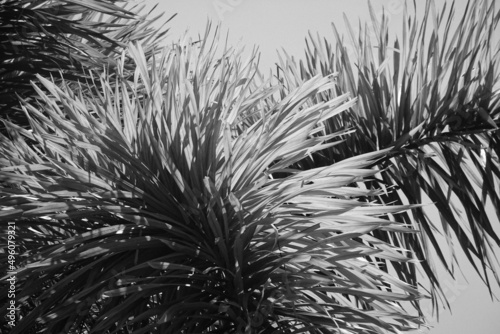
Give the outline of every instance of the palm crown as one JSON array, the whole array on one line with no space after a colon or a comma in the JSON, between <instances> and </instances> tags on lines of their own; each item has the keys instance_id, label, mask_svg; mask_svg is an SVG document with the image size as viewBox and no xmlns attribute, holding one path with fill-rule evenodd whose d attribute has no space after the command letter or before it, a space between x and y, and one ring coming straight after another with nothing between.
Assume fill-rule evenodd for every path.
<instances>
[{"instance_id":1,"label":"palm crown","mask_svg":"<svg viewBox=\"0 0 500 334\"><path fill-rule=\"evenodd\" d=\"M491 45L499 15L491 2L471 3L454 36L450 36L451 15L434 14L432 1L426 5L427 18L433 20L429 38L426 20L420 25L409 14L402 39L389 42L386 19L371 22L379 38L376 58L367 39L353 37L359 53L351 60L336 29L335 47L311 37L304 63L285 55L276 78L264 79L257 70L256 55L243 64L239 52L226 46L219 57L218 34L207 33L199 42L184 40L161 49L144 46L145 36L120 41L117 34L110 39L104 62L86 67L75 78L73 69L37 73L32 93L20 97L22 110L29 124L7 116L0 146L0 221L16 225L18 321L11 332L132 333L229 333L359 333L407 330L420 326L419 299L439 295L439 278L434 275L430 246L449 270L436 237L437 230L455 234L470 260L480 259L484 270L497 268L491 253L499 242L484 206L488 199L498 204L498 53ZM442 228L435 226L421 205L424 193L440 208ZM89 9L105 13L111 2L97 0ZM16 107L4 106L2 115L19 114ZM3 93L11 77L1 76ZM467 221L460 220L459 207L465 209ZM428 294L417 288L420 283L429 288Z\"/></svg>"}]
</instances>

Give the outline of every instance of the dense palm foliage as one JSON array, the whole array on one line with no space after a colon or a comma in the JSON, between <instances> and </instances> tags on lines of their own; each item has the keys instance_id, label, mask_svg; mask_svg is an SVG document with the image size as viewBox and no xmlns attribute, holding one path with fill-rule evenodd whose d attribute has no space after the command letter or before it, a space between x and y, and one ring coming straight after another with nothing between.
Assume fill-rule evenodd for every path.
<instances>
[{"instance_id":1,"label":"dense palm foliage","mask_svg":"<svg viewBox=\"0 0 500 334\"><path fill-rule=\"evenodd\" d=\"M138 42L144 45L147 57L151 54L155 46L165 34L167 30L154 28L153 23L162 16L153 17L135 14L141 10L134 6L129 11L112 0L100 1L96 0L80 1L76 0L58 1L43 0L31 1L7 0L0 3L0 82L0 110L2 118L8 117L18 123L26 122L23 114L17 111L18 97L28 98L35 94L30 82L38 74L48 77L60 78L59 72L63 73L66 80L82 80L87 78L88 68L101 68L105 66L112 68L116 65L116 59L129 42Z\"/></svg>"},{"instance_id":2,"label":"dense palm foliage","mask_svg":"<svg viewBox=\"0 0 500 334\"><path fill-rule=\"evenodd\" d=\"M372 21L378 37L376 58L368 38L353 38L359 54L351 60L335 30L335 47L311 38L304 63L286 56L275 78L263 78L257 70L256 54L244 63L238 50L219 48L217 34L207 34L198 42L184 40L160 49L144 41L154 39L159 45L161 33L133 30L98 30L114 27L112 18L97 27L86 20L100 12L109 14L113 1L93 1L72 24L96 31L101 42L84 42L103 55L72 67L49 67L32 74L18 67L13 71L20 86L35 78L34 84L15 97L20 105L1 105L5 135L0 134L0 220L3 226L15 221L17 250L16 298L19 311L14 333L363 333L407 330L421 325L418 301L427 295L417 286L422 284L435 299L440 277L434 277L431 247L446 266L436 234L455 235L470 258L482 261L484 272L498 268L492 255L499 243L491 222L495 217L484 209L486 201L498 205L498 51L492 45L499 14L488 1L471 5L453 37L444 10L437 15L429 1L424 22L419 24L412 15L405 19L403 38L390 46L386 19ZM428 198L438 205L443 223L437 227L419 204ZM70 34L55 31L54 43L83 43L78 33ZM10 86L14 76L1 69L0 90L14 100ZM7 276L2 278L2 312L6 311ZM51 1L32 2L22 7L57 6ZM137 22L147 23L146 17L138 19L128 11L116 11ZM65 6L82 9L80 1L65 1ZM13 57L2 62L15 69ZM51 57L62 57L56 46ZM17 116L21 110L29 124ZM467 219L459 218L463 209Z\"/></svg>"},{"instance_id":3,"label":"dense palm foliage","mask_svg":"<svg viewBox=\"0 0 500 334\"><path fill-rule=\"evenodd\" d=\"M363 27L357 37L347 21L350 42L344 42L334 26L335 46L312 36L308 44L305 61L295 62L290 56L280 63L284 74L278 72L286 88L293 89L309 78L319 74L338 73L337 90L320 96L317 101L327 101L346 91L360 98L352 113L345 113L325 122L325 128L334 130L350 126L358 130L341 144L321 152L308 161L302 161L300 167L307 168L328 164L356 155L392 147L392 151L379 166L385 170L380 179L369 182L371 188L392 187L399 190L386 193L378 198L380 203L433 203L439 210L439 219L428 214L423 207L398 215L397 221L423 230L423 234L415 234L402 240L395 239L390 233L377 235L381 240L394 242L405 249L411 249L419 259L427 259L422 263L425 274L439 293L439 279L436 275L430 249L434 249L439 260L452 273L455 260L453 241L455 236L467 257L488 285L492 273L498 283L498 261L494 254L500 244L497 225L500 214L499 162L500 142L498 127L500 123L500 31L498 27L500 12L492 1L470 2L464 14L457 18L452 5L438 10L430 0L426 5L421 23L405 9L402 32L397 36L388 34L388 17L376 18L371 7L372 22ZM416 277L412 268L398 268L405 279L416 284ZM446 258L446 248L451 251L451 258ZM488 212L485 206L488 202L493 206ZM349 54L346 45L354 46ZM476 260L480 260L481 267L476 267ZM449 244L443 248L443 239Z\"/></svg>"}]
</instances>

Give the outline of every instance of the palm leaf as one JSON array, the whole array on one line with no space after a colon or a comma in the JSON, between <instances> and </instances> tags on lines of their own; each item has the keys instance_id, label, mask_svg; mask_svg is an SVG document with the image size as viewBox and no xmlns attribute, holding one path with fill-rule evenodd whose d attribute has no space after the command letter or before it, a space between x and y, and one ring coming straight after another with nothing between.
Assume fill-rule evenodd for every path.
<instances>
[{"instance_id":1,"label":"palm leaf","mask_svg":"<svg viewBox=\"0 0 500 334\"><path fill-rule=\"evenodd\" d=\"M149 57L154 47L168 31L162 28L154 28L152 23L160 17L153 18L149 15L140 15L141 9L134 6L130 11L116 4L114 0L69 1L10 1L4 2L0 9L1 34L0 41L1 54L0 59L0 107L2 119L7 117L19 124L27 124L23 114L19 109L18 96L27 99L34 94L30 81L35 79L37 74L47 77L53 76L59 78L62 72L66 80L74 81L87 79L86 71L90 68L116 67L116 58L120 56L123 49L129 42L139 42L151 46L145 51Z\"/></svg>"},{"instance_id":2,"label":"palm leaf","mask_svg":"<svg viewBox=\"0 0 500 334\"><path fill-rule=\"evenodd\" d=\"M392 152L378 165L385 171L368 186L378 188L387 186L399 189L378 197L378 203L417 204L431 201L439 211L439 220L422 208L396 216L397 221L423 231L422 235L406 234L404 239L395 239L391 232L377 233L376 237L384 241L395 240L402 248L414 250L431 284L433 297L440 293L439 278L435 276L431 247L440 261L453 276L456 262L451 237L456 238L466 256L489 287L491 273L500 284L497 274L498 262L492 254L500 244L500 239L494 227L499 217L499 179L500 175L498 126L499 122L499 50L495 42L500 14L493 1L470 2L456 24L453 3L448 10L446 3L440 11L436 9L433 1L427 1L423 18L420 22L415 9L405 7L402 31L396 37L388 33L388 16L376 17L371 9L372 22L365 25L357 35L348 24L349 38L345 41L334 26L334 43L311 36L307 43L306 59L298 62L285 54L277 78L283 81L285 92L294 89L310 77L338 73L336 88L319 95L317 102L328 101L348 92L359 98L359 103L352 108L353 112L343 113L325 122L325 135L349 126L358 130L352 135L345 137L345 141L298 163L295 168L303 170L327 165L356 155L393 147ZM398 265L399 275L410 282L416 282L418 278L413 263L403 267ZM440 235L448 241L449 248L440 240ZM487 209L489 202L497 211ZM370 39L370 32L374 32L376 38ZM446 252L451 252L451 261L446 256ZM476 267L476 259L481 265Z\"/></svg>"},{"instance_id":3,"label":"palm leaf","mask_svg":"<svg viewBox=\"0 0 500 334\"><path fill-rule=\"evenodd\" d=\"M410 207L375 204L373 200L384 192L367 186L380 170L372 167L389 153L389 149L368 153L327 166L300 171L288 168L325 148L325 143L350 133L341 126L334 135L323 135L325 122L354 106L347 94L319 104L314 99L334 88L335 76L315 77L281 97L281 86L259 80L254 59L242 65L238 53L227 48L221 58L216 57L217 45L208 34L198 46L188 41L165 49L162 54L148 60L140 44L130 44L126 55L135 61L135 75L128 77L119 72L123 64L117 59L118 76L93 73L95 90L76 90L68 83L57 84L38 75L37 101L24 101L22 106L29 118L31 131L6 121L10 136L2 138L0 166L0 222L15 221L19 251L16 287L21 316L11 333L39 332L168 333L262 332L359 333L403 330L416 327L422 320L406 311L405 307L424 296L414 285L388 274L384 260L405 265L414 261L406 250L373 237L373 233L391 233L401 239L418 231L388 218Z\"/></svg>"}]
</instances>

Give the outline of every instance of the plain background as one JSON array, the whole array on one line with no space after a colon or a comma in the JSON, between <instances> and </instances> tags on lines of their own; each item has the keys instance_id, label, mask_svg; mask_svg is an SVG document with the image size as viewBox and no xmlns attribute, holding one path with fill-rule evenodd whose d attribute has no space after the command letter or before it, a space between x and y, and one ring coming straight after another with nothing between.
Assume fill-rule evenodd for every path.
<instances>
[{"instance_id":1,"label":"plain background","mask_svg":"<svg viewBox=\"0 0 500 334\"><path fill-rule=\"evenodd\" d=\"M244 46L248 56L255 45L261 53L260 68L266 74L278 60L276 50L285 49L289 55L302 58L304 53L305 41L308 31L333 40L331 22L335 23L340 32L346 34L343 15L344 13L353 27L357 30L358 23L370 22L367 0L179 0L146 0L147 9L160 2L153 14L165 12L164 20L177 12L176 17L167 25L170 29L169 37L173 42L186 35L194 37L203 34L208 18L215 24L220 23L224 35L229 31L229 45ZM446 310L440 311L439 324L435 318L430 318L430 324L434 328L415 331L416 333L443 334L453 333L458 334L467 333L500 334L500 302L492 300L486 287L475 273L462 253L458 257L463 272L467 279L457 270L457 282L441 273L444 289L453 313ZM377 14L381 14L383 6L389 19L390 27L389 34L401 31L403 16L404 0L380 0L372 3ZM466 0L455 0L456 17L460 16L466 5ZM437 9L442 8L445 0L436 0ZM500 290L497 286L494 292L500 299ZM417 1L420 9L424 7L424 1ZM429 306L428 314L432 313Z\"/></svg>"}]
</instances>

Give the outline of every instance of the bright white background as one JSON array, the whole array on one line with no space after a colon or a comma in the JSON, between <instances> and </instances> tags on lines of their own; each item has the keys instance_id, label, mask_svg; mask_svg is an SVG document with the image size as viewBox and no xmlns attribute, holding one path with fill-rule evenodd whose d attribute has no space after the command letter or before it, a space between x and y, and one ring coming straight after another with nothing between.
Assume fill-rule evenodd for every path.
<instances>
[{"instance_id":1,"label":"bright white background","mask_svg":"<svg viewBox=\"0 0 500 334\"><path fill-rule=\"evenodd\" d=\"M308 31L333 40L331 25L333 21L341 32L345 34L343 14L344 12L353 26L357 27L359 21L368 23L370 18L368 9L367 0L191 0L162 0L154 13L165 12L165 19L176 13L179 14L167 25L170 29L169 38L174 41L180 38L187 32L192 37L203 34L208 18L214 23L221 23L224 34L229 30L229 44L244 46L249 53L255 45L261 53L261 68L266 74L277 60L276 50L283 48L291 55L302 58L306 38ZM486 288L468 264L465 256L460 255L459 260L467 280L457 271L458 281L454 282L450 277L443 276L444 288L452 309L453 315L448 311L441 311L439 323L435 320L431 321L432 330L419 330L418 333L441 334L460 334L465 333L500 334L500 301L493 302ZM397 33L401 30L404 0L381 0L372 2L376 12L380 13L383 6L390 21L390 33ZM465 7L466 0L456 0L455 4L458 18ZM160 0L145 0L148 9ZM437 8L441 8L444 0L436 0ZM424 1L417 1L420 9L424 8ZM500 299L500 289L495 289L495 293Z\"/></svg>"}]
</instances>

